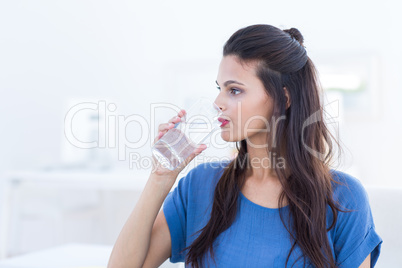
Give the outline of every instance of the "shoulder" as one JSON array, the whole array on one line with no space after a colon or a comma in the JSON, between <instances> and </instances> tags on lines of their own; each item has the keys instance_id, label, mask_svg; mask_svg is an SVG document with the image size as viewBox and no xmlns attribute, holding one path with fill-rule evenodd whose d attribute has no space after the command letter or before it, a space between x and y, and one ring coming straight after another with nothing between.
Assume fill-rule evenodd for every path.
<instances>
[{"instance_id":1,"label":"shoulder","mask_svg":"<svg viewBox=\"0 0 402 268\"><path fill-rule=\"evenodd\" d=\"M336 182L345 183L353 187L362 187L362 184L360 180L353 176L347 173L343 172L339 170L331 169L330 171L332 175L332 177Z\"/></svg>"},{"instance_id":2,"label":"shoulder","mask_svg":"<svg viewBox=\"0 0 402 268\"><path fill-rule=\"evenodd\" d=\"M368 196L366 191L361 181L355 177L351 175L341 171L335 170L331 170L333 180L332 184L334 199L342 204L351 206L362 205L368 203Z\"/></svg>"},{"instance_id":3,"label":"shoulder","mask_svg":"<svg viewBox=\"0 0 402 268\"><path fill-rule=\"evenodd\" d=\"M359 267L370 253L371 255L371 261L373 268L378 258L382 240L376 231L367 193L361 181L355 177L343 172L331 170L333 181L333 190L334 200L342 211L339 212L334 229L331 232L331 236L337 262L343 267ZM329 209L330 218L332 222L333 214Z\"/></svg>"},{"instance_id":4,"label":"shoulder","mask_svg":"<svg viewBox=\"0 0 402 268\"><path fill-rule=\"evenodd\" d=\"M214 187L219 180L223 173L225 169L231 161L229 160L223 160L217 161L205 162L197 165L188 172L186 176L182 177L178 184L189 189L193 189L197 190L206 189L212 187Z\"/></svg>"},{"instance_id":5,"label":"shoulder","mask_svg":"<svg viewBox=\"0 0 402 268\"><path fill-rule=\"evenodd\" d=\"M216 173L221 172L226 168L231 161L229 160L222 160L220 161L214 161L202 163L198 165L194 168L198 173L203 173L212 174Z\"/></svg>"},{"instance_id":6,"label":"shoulder","mask_svg":"<svg viewBox=\"0 0 402 268\"><path fill-rule=\"evenodd\" d=\"M217 174L221 175L225 169L231 161L229 160L222 160L220 161L216 161L206 162L199 164L192 169L188 174L193 177L203 177L207 176L209 177Z\"/></svg>"},{"instance_id":7,"label":"shoulder","mask_svg":"<svg viewBox=\"0 0 402 268\"><path fill-rule=\"evenodd\" d=\"M354 224L361 223L366 223L373 226L372 220L371 209L367 192L363 185L361 181L355 177L348 174L340 171L336 171L332 170L333 178L332 187L333 185L333 199L337 204L340 209L345 211L341 212L337 215L339 216L338 220L345 223L346 225L346 221Z\"/></svg>"}]
</instances>

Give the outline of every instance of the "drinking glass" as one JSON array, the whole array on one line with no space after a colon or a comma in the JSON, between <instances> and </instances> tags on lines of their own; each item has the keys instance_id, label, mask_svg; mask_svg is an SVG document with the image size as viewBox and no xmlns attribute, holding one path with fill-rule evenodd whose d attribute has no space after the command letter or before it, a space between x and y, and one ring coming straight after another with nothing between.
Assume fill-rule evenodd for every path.
<instances>
[{"instance_id":1,"label":"drinking glass","mask_svg":"<svg viewBox=\"0 0 402 268\"><path fill-rule=\"evenodd\" d=\"M216 129L220 128L220 123L218 118L222 113L219 107L212 101L206 98L200 98L187 110L185 116L181 118L181 121L175 124L175 126L166 133L152 146L151 151L161 165L170 170L174 170L196 149L198 145L202 144Z\"/></svg>"}]
</instances>

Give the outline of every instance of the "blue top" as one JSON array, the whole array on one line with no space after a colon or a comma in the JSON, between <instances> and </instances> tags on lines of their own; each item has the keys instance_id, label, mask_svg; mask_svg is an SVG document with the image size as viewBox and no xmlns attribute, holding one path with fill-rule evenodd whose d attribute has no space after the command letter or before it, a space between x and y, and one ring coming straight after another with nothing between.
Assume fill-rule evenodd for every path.
<instances>
[{"instance_id":1,"label":"blue top","mask_svg":"<svg viewBox=\"0 0 402 268\"><path fill-rule=\"evenodd\" d=\"M216 266L210 256L209 251L204 259L204 264L210 267L285 267L286 259L292 246L289 233L284 226L279 216L279 209L267 208L254 203L249 200L240 192L238 210L235 221L226 231L222 232L214 242L214 249ZM334 179L346 183L348 187L333 183L334 199L340 203L342 210L352 209L357 211L345 213L338 212L338 218L335 226L327 234L335 261L339 262L341 267L358 267L371 252L371 268L377 261L380 253L382 238L376 233L367 193L359 180L343 172L331 170ZM167 195L163 205L163 210L171 235L172 250L170 260L172 262L184 262L188 250L181 254L178 253L193 242L200 233L191 236L197 231L203 228L209 220L212 207L214 190L217 183L229 161L204 163L193 168L186 176L181 178L176 188ZM288 262L288 267L292 266L301 252L300 248L296 246ZM332 211L327 204L327 229L332 221ZM293 267L303 267L302 257ZM283 213L285 223L288 206L285 206Z\"/></svg>"}]
</instances>

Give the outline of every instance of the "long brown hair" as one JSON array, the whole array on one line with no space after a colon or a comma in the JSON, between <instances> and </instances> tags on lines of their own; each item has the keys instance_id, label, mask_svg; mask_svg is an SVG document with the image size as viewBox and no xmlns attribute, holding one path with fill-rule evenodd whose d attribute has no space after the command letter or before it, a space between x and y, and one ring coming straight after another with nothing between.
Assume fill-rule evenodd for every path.
<instances>
[{"instance_id":1,"label":"long brown hair","mask_svg":"<svg viewBox=\"0 0 402 268\"><path fill-rule=\"evenodd\" d=\"M286 268L292 252L298 244L303 253L303 261L306 265L306 257L315 268L338 267L333 257L327 234L335 225L337 218L337 211L342 211L333 199L331 182L337 183L332 177L330 168L334 156L332 138L338 146L338 154L342 150L323 120L323 108L320 103L322 91L314 64L307 55L303 42L303 37L297 29L282 30L272 26L259 24L246 27L237 31L228 39L223 49L223 56L234 55L242 62L257 62L256 75L262 81L267 93L274 101L273 117L278 118L285 115L285 120L276 121L275 132L267 135L272 141L268 147L271 156L282 157L286 160L286 168L274 167L283 189L279 197L278 204L281 221L290 234L293 243L286 261ZM187 249L186 264L190 264L194 267L203 267L203 256L209 251L214 260L213 242L221 233L230 227L236 217L239 193L245 182L245 174L249 164L246 139L236 143L238 154L226 167L215 188L211 216L205 227L199 230L200 234ZM288 201L289 212L294 222L285 223L282 209L285 196ZM333 213L333 221L327 230L326 224L327 204ZM290 108L286 107L285 87L287 90L291 101Z\"/></svg>"}]
</instances>

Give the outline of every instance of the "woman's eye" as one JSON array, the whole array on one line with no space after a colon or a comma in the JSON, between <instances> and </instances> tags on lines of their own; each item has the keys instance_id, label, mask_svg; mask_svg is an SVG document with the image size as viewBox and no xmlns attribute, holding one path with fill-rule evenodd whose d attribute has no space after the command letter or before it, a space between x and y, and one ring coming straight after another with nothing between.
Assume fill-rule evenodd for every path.
<instances>
[{"instance_id":1,"label":"woman's eye","mask_svg":"<svg viewBox=\"0 0 402 268\"><path fill-rule=\"evenodd\" d=\"M231 88L230 91L233 95L237 95L237 94L241 93L241 91L235 88ZM236 94L232 93L234 92L239 92Z\"/></svg>"},{"instance_id":2,"label":"woman's eye","mask_svg":"<svg viewBox=\"0 0 402 268\"><path fill-rule=\"evenodd\" d=\"M234 88L230 88L232 89L229 89L230 94L235 95L239 95L237 94L241 93L241 90ZM220 92L221 90L221 89L218 85L217 88Z\"/></svg>"}]
</instances>

